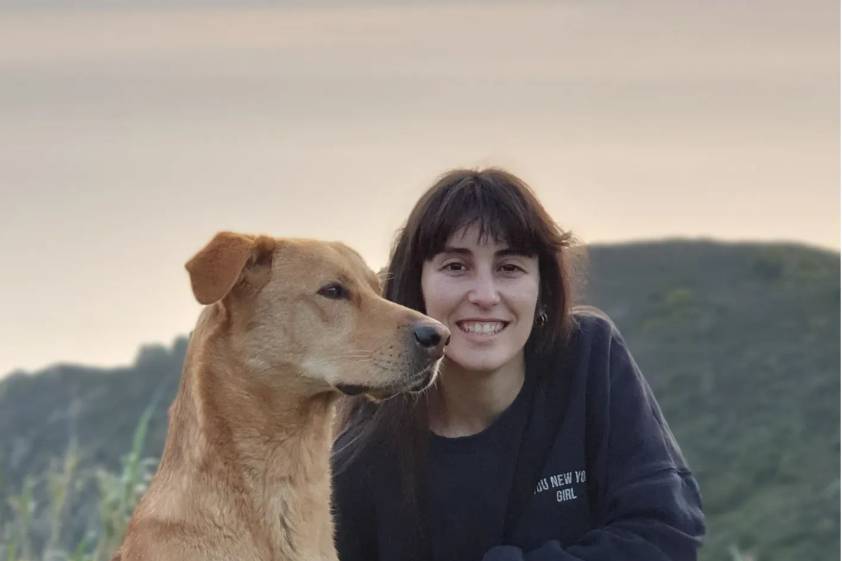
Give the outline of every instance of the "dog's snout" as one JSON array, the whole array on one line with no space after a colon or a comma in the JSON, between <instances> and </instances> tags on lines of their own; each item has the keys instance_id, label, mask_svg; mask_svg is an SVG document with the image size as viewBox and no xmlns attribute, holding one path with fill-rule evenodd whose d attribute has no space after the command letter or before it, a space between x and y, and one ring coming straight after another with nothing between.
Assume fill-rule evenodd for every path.
<instances>
[{"instance_id":1,"label":"dog's snout","mask_svg":"<svg viewBox=\"0 0 842 561\"><path fill-rule=\"evenodd\" d=\"M413 332L415 339L422 348L434 353L440 353L444 347L449 343L450 338L450 334L446 327L440 324L424 322L425 323L417 323L413 328Z\"/></svg>"}]
</instances>

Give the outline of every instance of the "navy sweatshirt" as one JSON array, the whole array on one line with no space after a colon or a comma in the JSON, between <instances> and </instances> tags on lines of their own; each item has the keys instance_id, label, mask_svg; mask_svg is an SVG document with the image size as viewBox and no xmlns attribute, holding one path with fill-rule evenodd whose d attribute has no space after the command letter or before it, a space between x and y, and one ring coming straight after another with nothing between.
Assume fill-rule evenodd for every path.
<instances>
[{"instance_id":1,"label":"navy sweatshirt","mask_svg":"<svg viewBox=\"0 0 842 561\"><path fill-rule=\"evenodd\" d=\"M333 478L339 559L345 561L694 561L705 530L699 489L649 387L614 325L596 309L575 309L573 334L563 352L539 365L528 365L524 385L513 403L485 431L469 437L450 439L431 434L424 476L426 486L421 514L405 507L397 456L383 446L367 448ZM336 450L345 446L340 436Z\"/></svg>"}]
</instances>

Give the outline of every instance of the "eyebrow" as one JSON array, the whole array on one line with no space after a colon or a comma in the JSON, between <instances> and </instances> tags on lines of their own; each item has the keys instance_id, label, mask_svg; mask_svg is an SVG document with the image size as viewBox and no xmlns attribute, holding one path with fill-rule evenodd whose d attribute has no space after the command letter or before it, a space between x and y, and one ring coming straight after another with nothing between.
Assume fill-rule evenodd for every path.
<instances>
[{"instance_id":1,"label":"eyebrow","mask_svg":"<svg viewBox=\"0 0 842 561\"><path fill-rule=\"evenodd\" d=\"M517 256L528 257L531 256L524 251L511 248L505 248L507 249L502 249L495 252L495 257ZM471 253L470 249L459 247L445 246L440 253L463 255L470 255Z\"/></svg>"}]
</instances>

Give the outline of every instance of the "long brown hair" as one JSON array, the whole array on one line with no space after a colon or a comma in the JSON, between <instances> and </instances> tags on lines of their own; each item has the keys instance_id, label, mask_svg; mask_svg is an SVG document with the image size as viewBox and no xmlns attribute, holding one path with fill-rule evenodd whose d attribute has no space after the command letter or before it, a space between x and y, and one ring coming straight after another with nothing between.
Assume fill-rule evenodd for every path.
<instances>
[{"instance_id":1,"label":"long brown hair","mask_svg":"<svg viewBox=\"0 0 842 561\"><path fill-rule=\"evenodd\" d=\"M540 283L536 323L526 343L525 356L527 369L562 346L566 340L569 330L572 295L569 269L564 250L572 245L572 236L557 225L543 207L527 184L509 172L494 167L480 170L458 169L447 172L418 200L404 227L398 231L386 272L384 296L388 299L425 313L421 282L423 263L442 251L451 235L470 226L478 226L480 240L492 239L504 242L513 249L538 257ZM417 494L428 432L426 398L410 395L401 395L378 404L372 403L363 397L348 399L340 410L341 435L336 450L336 469L340 470L371 445L386 446L390 456L398 459L403 480L404 496L413 507L417 505Z\"/></svg>"}]
</instances>

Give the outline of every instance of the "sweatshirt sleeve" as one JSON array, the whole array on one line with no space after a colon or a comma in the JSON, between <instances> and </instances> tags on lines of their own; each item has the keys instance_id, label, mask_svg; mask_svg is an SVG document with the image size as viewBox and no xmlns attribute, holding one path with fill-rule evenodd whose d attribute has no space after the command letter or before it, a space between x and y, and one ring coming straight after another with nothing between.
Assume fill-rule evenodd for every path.
<instances>
[{"instance_id":1,"label":"sweatshirt sleeve","mask_svg":"<svg viewBox=\"0 0 842 561\"><path fill-rule=\"evenodd\" d=\"M594 513L594 528L582 536L577 543L563 544L557 540L551 540L530 551L511 546L498 546L485 553L484 561L695 561L705 531L699 489L664 418L651 390L627 349L619 333L612 327L606 367L593 373L588 398L589 417L588 422L589 475Z\"/></svg>"}]
</instances>

